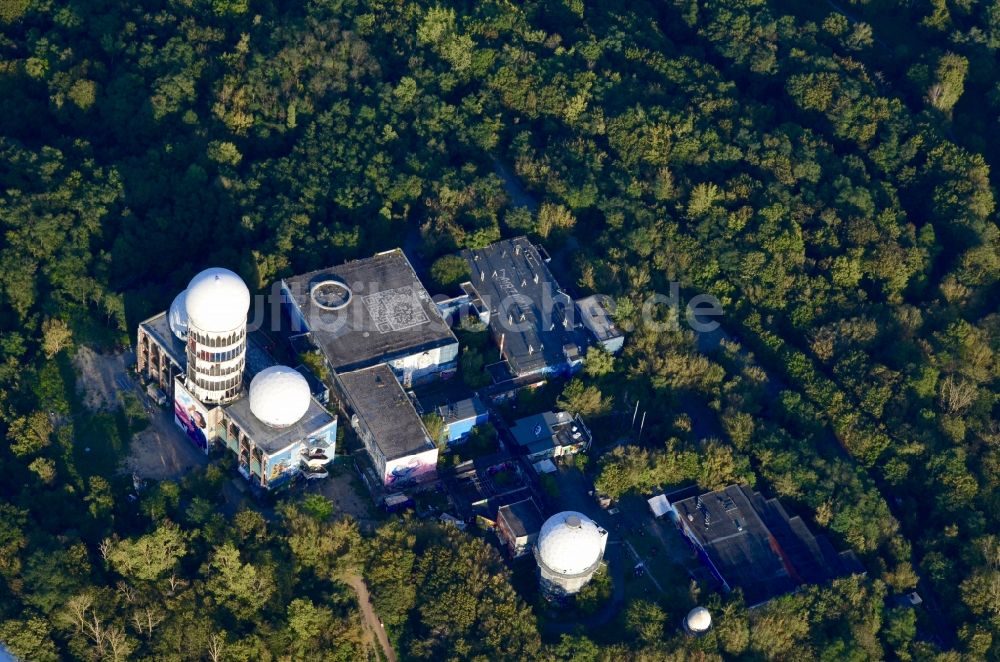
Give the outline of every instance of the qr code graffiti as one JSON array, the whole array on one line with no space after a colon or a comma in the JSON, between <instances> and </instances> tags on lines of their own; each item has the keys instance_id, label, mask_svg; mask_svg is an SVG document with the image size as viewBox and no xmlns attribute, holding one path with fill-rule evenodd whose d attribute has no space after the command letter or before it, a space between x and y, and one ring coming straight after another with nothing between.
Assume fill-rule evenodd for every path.
<instances>
[{"instance_id":1,"label":"qr code graffiti","mask_svg":"<svg viewBox=\"0 0 1000 662\"><path fill-rule=\"evenodd\" d=\"M382 333L397 331L428 323L429 319L424 311L420 299L410 286L401 288L385 290L362 297L362 300L378 331Z\"/></svg>"}]
</instances>

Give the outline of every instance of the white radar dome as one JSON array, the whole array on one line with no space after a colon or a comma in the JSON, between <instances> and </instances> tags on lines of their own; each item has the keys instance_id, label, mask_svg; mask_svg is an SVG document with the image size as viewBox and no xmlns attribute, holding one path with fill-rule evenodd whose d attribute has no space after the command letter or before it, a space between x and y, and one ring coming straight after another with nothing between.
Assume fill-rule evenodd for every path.
<instances>
[{"instance_id":1,"label":"white radar dome","mask_svg":"<svg viewBox=\"0 0 1000 662\"><path fill-rule=\"evenodd\" d=\"M606 533L593 521L583 514L572 511L565 511L552 516L543 525L539 533L537 545L540 559L550 570L563 575L576 575L588 570L598 561L603 553Z\"/></svg>"},{"instance_id":2,"label":"white radar dome","mask_svg":"<svg viewBox=\"0 0 1000 662\"><path fill-rule=\"evenodd\" d=\"M302 418L310 406L311 392L307 381L299 372L288 366L273 366L258 373L251 382L249 389L249 402L252 413L260 420L270 426L278 428L293 425Z\"/></svg>"},{"instance_id":3,"label":"white radar dome","mask_svg":"<svg viewBox=\"0 0 1000 662\"><path fill-rule=\"evenodd\" d=\"M691 610L685 619L685 625L687 630L692 633L696 634L705 632L710 629L712 621L710 613L706 608L698 606Z\"/></svg>"},{"instance_id":4,"label":"white radar dome","mask_svg":"<svg viewBox=\"0 0 1000 662\"><path fill-rule=\"evenodd\" d=\"M188 320L186 306L186 298L187 290L184 290L175 297L169 309L168 316L168 322L170 329L175 336L181 340L185 340L187 335Z\"/></svg>"},{"instance_id":5,"label":"white radar dome","mask_svg":"<svg viewBox=\"0 0 1000 662\"><path fill-rule=\"evenodd\" d=\"M192 279L187 288L185 305L188 319L190 324L210 333L222 333L234 330L246 324L246 319L250 304L250 293L244 282L236 273L224 268L211 268L201 272Z\"/></svg>"}]
</instances>

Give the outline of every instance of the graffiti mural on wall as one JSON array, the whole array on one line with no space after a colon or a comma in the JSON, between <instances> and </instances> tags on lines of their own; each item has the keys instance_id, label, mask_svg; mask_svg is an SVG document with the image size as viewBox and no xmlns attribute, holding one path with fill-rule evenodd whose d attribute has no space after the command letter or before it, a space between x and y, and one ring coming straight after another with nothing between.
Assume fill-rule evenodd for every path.
<instances>
[{"instance_id":1,"label":"graffiti mural on wall","mask_svg":"<svg viewBox=\"0 0 1000 662\"><path fill-rule=\"evenodd\" d=\"M208 410L185 389L179 380L175 384L175 398L174 407L175 421L185 432L191 441L199 448L207 452L208 443L214 436L214 431Z\"/></svg>"},{"instance_id":2,"label":"graffiti mural on wall","mask_svg":"<svg viewBox=\"0 0 1000 662\"><path fill-rule=\"evenodd\" d=\"M336 435L336 418L330 424L313 432L309 437L285 449L267 457L265 475L266 486L270 489L274 489L284 484L301 471L304 456L303 452L314 447L322 448L327 456L331 458L335 455Z\"/></svg>"},{"instance_id":3,"label":"graffiti mural on wall","mask_svg":"<svg viewBox=\"0 0 1000 662\"><path fill-rule=\"evenodd\" d=\"M331 457L335 456L336 447L337 419L335 418L329 425L314 432L310 436L306 441L307 446L316 446L325 447L327 455Z\"/></svg>"},{"instance_id":4,"label":"graffiti mural on wall","mask_svg":"<svg viewBox=\"0 0 1000 662\"><path fill-rule=\"evenodd\" d=\"M387 462L383 480L386 487L402 488L433 479L436 472L438 450L435 448L416 455L410 456Z\"/></svg>"},{"instance_id":5,"label":"graffiti mural on wall","mask_svg":"<svg viewBox=\"0 0 1000 662\"><path fill-rule=\"evenodd\" d=\"M277 487L288 481L292 477L293 473L297 473L299 464L299 458L297 457L301 452L302 444L298 443L267 458L265 474L266 486L272 489Z\"/></svg>"}]
</instances>

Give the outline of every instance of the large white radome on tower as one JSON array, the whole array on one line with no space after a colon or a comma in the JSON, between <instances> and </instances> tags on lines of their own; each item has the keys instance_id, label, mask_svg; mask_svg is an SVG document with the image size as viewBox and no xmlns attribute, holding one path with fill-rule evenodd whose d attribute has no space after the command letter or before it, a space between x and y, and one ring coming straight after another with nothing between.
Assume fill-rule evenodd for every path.
<instances>
[{"instance_id":1,"label":"large white radome on tower","mask_svg":"<svg viewBox=\"0 0 1000 662\"><path fill-rule=\"evenodd\" d=\"M538 537L537 547L540 560L549 570L562 575L576 575L591 569L600 559L604 550L604 534L595 522L579 512L565 511L552 516L543 524Z\"/></svg>"},{"instance_id":2,"label":"large white radome on tower","mask_svg":"<svg viewBox=\"0 0 1000 662\"><path fill-rule=\"evenodd\" d=\"M236 273L224 268L209 268L196 275L190 282L187 289L185 305L189 324L209 333L222 333L240 328L245 325L250 303L250 293L244 282Z\"/></svg>"},{"instance_id":3,"label":"large white radome on tower","mask_svg":"<svg viewBox=\"0 0 1000 662\"><path fill-rule=\"evenodd\" d=\"M300 373L288 366L273 366L258 373L251 382L249 390L249 402L252 413L265 424L278 428L293 425L303 417L310 406L311 392L307 381Z\"/></svg>"}]
</instances>

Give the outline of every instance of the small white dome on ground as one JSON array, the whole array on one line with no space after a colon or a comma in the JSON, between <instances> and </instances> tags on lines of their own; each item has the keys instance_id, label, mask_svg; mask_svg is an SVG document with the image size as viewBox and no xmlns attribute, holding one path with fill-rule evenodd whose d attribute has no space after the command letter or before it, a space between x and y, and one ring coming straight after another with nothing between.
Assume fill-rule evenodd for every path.
<instances>
[{"instance_id":1,"label":"small white dome on ground","mask_svg":"<svg viewBox=\"0 0 1000 662\"><path fill-rule=\"evenodd\" d=\"M171 330L174 335L181 340L185 340L187 335L188 320L186 306L186 298L187 290L182 290L174 299L169 309L168 316L168 323Z\"/></svg>"},{"instance_id":2,"label":"small white dome on ground","mask_svg":"<svg viewBox=\"0 0 1000 662\"><path fill-rule=\"evenodd\" d=\"M186 295L186 308L189 324L209 333L222 333L234 330L245 325L250 303L250 293L244 282L236 273L224 268L211 268L201 272L190 281Z\"/></svg>"},{"instance_id":3,"label":"small white dome on ground","mask_svg":"<svg viewBox=\"0 0 1000 662\"><path fill-rule=\"evenodd\" d=\"M565 511L552 516L542 525L538 538L537 547L540 560L550 570L561 575L576 575L588 571L601 559L604 549L604 533L596 523L583 514L572 511Z\"/></svg>"},{"instance_id":4,"label":"small white dome on ground","mask_svg":"<svg viewBox=\"0 0 1000 662\"><path fill-rule=\"evenodd\" d=\"M307 380L298 372L289 366L273 366L258 373L251 382L249 390L249 402L252 413L261 421L270 426L278 428L293 425L303 417L310 406L311 393Z\"/></svg>"},{"instance_id":5,"label":"small white dome on ground","mask_svg":"<svg viewBox=\"0 0 1000 662\"><path fill-rule=\"evenodd\" d=\"M691 610L685 619L685 629L692 634L698 634L703 633L710 629L712 622L710 612L704 607L698 606Z\"/></svg>"}]
</instances>

